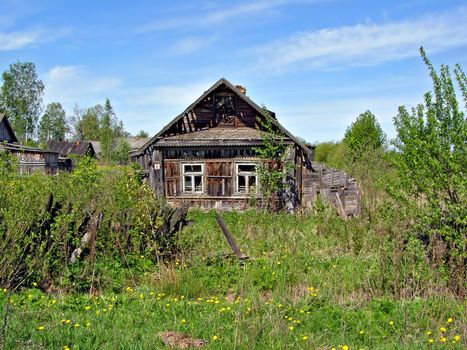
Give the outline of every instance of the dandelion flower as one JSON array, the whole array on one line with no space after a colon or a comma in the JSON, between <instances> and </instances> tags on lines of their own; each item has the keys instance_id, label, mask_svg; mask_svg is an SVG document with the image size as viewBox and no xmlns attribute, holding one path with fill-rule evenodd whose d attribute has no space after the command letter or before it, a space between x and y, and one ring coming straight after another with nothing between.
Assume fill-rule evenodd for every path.
<instances>
[{"instance_id":1,"label":"dandelion flower","mask_svg":"<svg viewBox=\"0 0 467 350\"><path fill-rule=\"evenodd\" d=\"M444 333L448 330L444 327L440 327L440 331L443 333Z\"/></svg>"},{"instance_id":2,"label":"dandelion flower","mask_svg":"<svg viewBox=\"0 0 467 350\"><path fill-rule=\"evenodd\" d=\"M89 306L85 306L85 310L90 310L91 308L91 306L87 305Z\"/></svg>"},{"instance_id":3,"label":"dandelion flower","mask_svg":"<svg viewBox=\"0 0 467 350\"><path fill-rule=\"evenodd\" d=\"M80 325L81 324L77 323L73 326L76 328L80 327Z\"/></svg>"},{"instance_id":4,"label":"dandelion flower","mask_svg":"<svg viewBox=\"0 0 467 350\"><path fill-rule=\"evenodd\" d=\"M394 325L394 321L391 320L389 323L390 325Z\"/></svg>"},{"instance_id":5,"label":"dandelion flower","mask_svg":"<svg viewBox=\"0 0 467 350\"><path fill-rule=\"evenodd\" d=\"M342 350L349 350L349 347L347 345L343 345L342 348Z\"/></svg>"},{"instance_id":6,"label":"dandelion flower","mask_svg":"<svg viewBox=\"0 0 467 350\"><path fill-rule=\"evenodd\" d=\"M361 329L359 332L360 335L363 335L364 333L363 329L362 331Z\"/></svg>"},{"instance_id":7,"label":"dandelion flower","mask_svg":"<svg viewBox=\"0 0 467 350\"><path fill-rule=\"evenodd\" d=\"M428 341L429 344L433 344L434 343L434 339L431 339L431 337Z\"/></svg>"},{"instance_id":8,"label":"dandelion flower","mask_svg":"<svg viewBox=\"0 0 467 350\"><path fill-rule=\"evenodd\" d=\"M216 335L215 334L212 338L213 342L214 341L218 340L218 336Z\"/></svg>"},{"instance_id":9,"label":"dandelion flower","mask_svg":"<svg viewBox=\"0 0 467 350\"><path fill-rule=\"evenodd\" d=\"M45 327L41 325L41 326L38 327L38 330L41 331L45 329Z\"/></svg>"},{"instance_id":10,"label":"dandelion flower","mask_svg":"<svg viewBox=\"0 0 467 350\"><path fill-rule=\"evenodd\" d=\"M308 338L308 336L304 336L303 335L302 340L306 341Z\"/></svg>"},{"instance_id":11,"label":"dandelion flower","mask_svg":"<svg viewBox=\"0 0 467 350\"><path fill-rule=\"evenodd\" d=\"M447 322L450 323L454 322L453 321L453 318L449 317L451 318L448 318Z\"/></svg>"},{"instance_id":12,"label":"dandelion flower","mask_svg":"<svg viewBox=\"0 0 467 350\"><path fill-rule=\"evenodd\" d=\"M35 287L38 285L36 284L38 283L34 282L31 284Z\"/></svg>"},{"instance_id":13,"label":"dandelion flower","mask_svg":"<svg viewBox=\"0 0 467 350\"><path fill-rule=\"evenodd\" d=\"M181 323L185 324L186 323L186 319L182 319L181 322Z\"/></svg>"},{"instance_id":14,"label":"dandelion flower","mask_svg":"<svg viewBox=\"0 0 467 350\"><path fill-rule=\"evenodd\" d=\"M459 335L455 335L454 338L454 339L456 342L460 341L461 337Z\"/></svg>"},{"instance_id":15,"label":"dandelion flower","mask_svg":"<svg viewBox=\"0 0 467 350\"><path fill-rule=\"evenodd\" d=\"M448 340L444 337L441 337L440 340L441 342L445 342Z\"/></svg>"},{"instance_id":16,"label":"dandelion flower","mask_svg":"<svg viewBox=\"0 0 467 350\"><path fill-rule=\"evenodd\" d=\"M289 328L290 331L293 331L294 329L293 325L292 327L291 325Z\"/></svg>"},{"instance_id":17,"label":"dandelion flower","mask_svg":"<svg viewBox=\"0 0 467 350\"><path fill-rule=\"evenodd\" d=\"M427 331L426 334L426 335L430 335L433 333L431 331Z\"/></svg>"}]
</instances>

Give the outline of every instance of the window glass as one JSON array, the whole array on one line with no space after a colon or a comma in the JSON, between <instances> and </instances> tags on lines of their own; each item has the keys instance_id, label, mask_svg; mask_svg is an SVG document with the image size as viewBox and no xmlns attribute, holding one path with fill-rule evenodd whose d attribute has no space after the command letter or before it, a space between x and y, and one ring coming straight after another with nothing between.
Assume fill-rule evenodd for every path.
<instances>
[{"instance_id":1,"label":"window glass","mask_svg":"<svg viewBox=\"0 0 467 350\"><path fill-rule=\"evenodd\" d=\"M252 164L242 164L238 165L238 172L240 173L245 172L249 172L251 173L256 171L256 166Z\"/></svg>"},{"instance_id":2,"label":"window glass","mask_svg":"<svg viewBox=\"0 0 467 350\"><path fill-rule=\"evenodd\" d=\"M203 193L203 168L202 164L183 164L183 192L188 193Z\"/></svg>"}]
</instances>

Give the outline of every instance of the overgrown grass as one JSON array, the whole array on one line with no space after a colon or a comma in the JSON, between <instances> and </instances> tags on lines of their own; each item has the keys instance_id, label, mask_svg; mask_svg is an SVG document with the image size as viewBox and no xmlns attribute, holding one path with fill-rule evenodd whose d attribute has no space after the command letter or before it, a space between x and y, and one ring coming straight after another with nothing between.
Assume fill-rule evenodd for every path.
<instances>
[{"instance_id":1,"label":"overgrown grass","mask_svg":"<svg viewBox=\"0 0 467 350\"><path fill-rule=\"evenodd\" d=\"M358 220L346 222L327 214L305 215L271 214L253 211L225 213L223 217L242 250L251 258L243 262L224 255L230 250L215 222L214 214L194 211L189 214L194 223L179 234L180 254L171 262L157 264L148 257L142 256L132 262L132 267L114 267L126 271L131 278L122 279L119 291L108 290L92 297L80 294L45 294L32 285L19 293L12 295L8 310L9 320L5 346L9 349L33 348L112 349L166 349L158 334L162 331L177 331L208 341L206 348L217 349L374 349L462 349L466 346L465 305L444 289L424 291L420 284L439 285L438 274L409 259L403 260L396 268L403 267L400 272L386 264L394 252L389 248L393 242L369 229ZM393 292L396 280L407 281L407 292L403 294ZM1 293L2 313L6 313L7 293Z\"/></svg>"}]
</instances>

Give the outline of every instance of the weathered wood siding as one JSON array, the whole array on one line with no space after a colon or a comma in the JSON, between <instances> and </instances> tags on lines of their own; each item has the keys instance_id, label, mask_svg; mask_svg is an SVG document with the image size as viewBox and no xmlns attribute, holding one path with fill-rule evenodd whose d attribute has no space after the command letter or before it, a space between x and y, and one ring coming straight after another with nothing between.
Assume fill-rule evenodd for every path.
<instances>
[{"instance_id":1,"label":"weathered wood siding","mask_svg":"<svg viewBox=\"0 0 467 350\"><path fill-rule=\"evenodd\" d=\"M250 127L254 128L257 124L257 120L258 112L242 99L237 96L231 91L225 87L221 86L215 90L194 107L193 110L186 114L172 127L164 133L163 137L177 135L183 133L192 132L214 127L216 126L231 127ZM226 124L215 120L214 113L214 100L215 96L231 96L235 99L236 113L234 124Z\"/></svg>"},{"instance_id":2,"label":"weathered wood siding","mask_svg":"<svg viewBox=\"0 0 467 350\"><path fill-rule=\"evenodd\" d=\"M167 197L172 197L179 196L182 191L181 186L180 163L179 161L165 161L164 164L165 191Z\"/></svg>"},{"instance_id":3,"label":"weathered wood siding","mask_svg":"<svg viewBox=\"0 0 467 350\"><path fill-rule=\"evenodd\" d=\"M206 162L205 166L207 178L206 177L207 189L207 195L217 197L221 196L225 196L229 197L233 195L234 178L233 169L233 162L230 160L226 160L224 161L214 161Z\"/></svg>"}]
</instances>

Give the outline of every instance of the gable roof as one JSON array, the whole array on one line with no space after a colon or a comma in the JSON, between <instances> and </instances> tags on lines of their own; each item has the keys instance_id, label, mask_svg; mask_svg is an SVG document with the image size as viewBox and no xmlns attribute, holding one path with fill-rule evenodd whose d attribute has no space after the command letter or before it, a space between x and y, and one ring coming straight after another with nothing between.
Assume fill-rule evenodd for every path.
<instances>
[{"instance_id":1,"label":"gable roof","mask_svg":"<svg viewBox=\"0 0 467 350\"><path fill-rule=\"evenodd\" d=\"M263 109L254 102L247 96L225 78L221 78L210 88L206 91L194 102L189 106L180 114L176 117L160 131L147 142L137 151L132 153L132 155L136 155L142 153L145 149L158 140L161 136L181 119L198 104L211 93L216 89L222 85L224 85L234 92L239 97L249 105L261 115L265 116ZM273 118L271 118L272 122L280 131L282 133L289 138L301 148L308 156L312 156L311 150L281 125L277 120L274 113L270 113Z\"/></svg>"},{"instance_id":2,"label":"gable roof","mask_svg":"<svg viewBox=\"0 0 467 350\"><path fill-rule=\"evenodd\" d=\"M76 142L61 141L49 140L48 143L48 148L52 151L60 153L61 156L67 156L72 154L75 155L85 156L89 151L93 156L95 152L91 143L89 142L78 141Z\"/></svg>"},{"instance_id":3,"label":"gable roof","mask_svg":"<svg viewBox=\"0 0 467 350\"><path fill-rule=\"evenodd\" d=\"M7 118L4 114L0 113L0 123L3 123L4 126L5 124L6 130L7 128L11 137L11 140L6 140L9 142L18 142L18 140L15 133L11 126L11 125ZM0 141L4 141L2 140L0 140Z\"/></svg>"}]
</instances>

